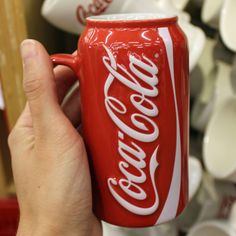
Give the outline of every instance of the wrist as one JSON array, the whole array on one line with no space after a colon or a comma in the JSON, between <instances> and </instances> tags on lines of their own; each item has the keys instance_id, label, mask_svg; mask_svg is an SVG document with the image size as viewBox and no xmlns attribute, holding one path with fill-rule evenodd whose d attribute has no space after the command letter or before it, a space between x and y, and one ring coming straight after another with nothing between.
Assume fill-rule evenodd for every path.
<instances>
[{"instance_id":1,"label":"wrist","mask_svg":"<svg viewBox=\"0 0 236 236\"><path fill-rule=\"evenodd\" d=\"M29 236L27 235L36 236L56 236L60 235L71 236L79 236L79 234L78 233L74 233L67 231L59 231L53 230L46 228L40 227L40 229L38 230L25 230L20 229L17 231L17 235L15 236Z\"/></svg>"},{"instance_id":2,"label":"wrist","mask_svg":"<svg viewBox=\"0 0 236 236\"><path fill-rule=\"evenodd\" d=\"M27 235L36 236L56 236L60 235L71 236L80 236L79 231L64 227L59 227L51 226L47 224L39 224L37 225L32 222L27 222L29 223L24 222L20 222L17 232L17 235L15 236L29 236Z\"/></svg>"}]
</instances>

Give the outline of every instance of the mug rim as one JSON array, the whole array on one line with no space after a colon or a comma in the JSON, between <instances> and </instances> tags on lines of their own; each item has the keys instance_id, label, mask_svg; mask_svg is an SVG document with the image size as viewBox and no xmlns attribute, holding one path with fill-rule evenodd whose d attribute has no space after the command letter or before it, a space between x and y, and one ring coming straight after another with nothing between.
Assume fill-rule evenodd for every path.
<instances>
[{"instance_id":1,"label":"mug rim","mask_svg":"<svg viewBox=\"0 0 236 236\"><path fill-rule=\"evenodd\" d=\"M167 25L173 24L177 23L178 18L176 14L168 14L163 12L159 12L157 13L136 13L116 14L112 14L93 16L88 17L86 20L88 26L105 27L143 27L147 26L147 27Z\"/></svg>"}]
</instances>

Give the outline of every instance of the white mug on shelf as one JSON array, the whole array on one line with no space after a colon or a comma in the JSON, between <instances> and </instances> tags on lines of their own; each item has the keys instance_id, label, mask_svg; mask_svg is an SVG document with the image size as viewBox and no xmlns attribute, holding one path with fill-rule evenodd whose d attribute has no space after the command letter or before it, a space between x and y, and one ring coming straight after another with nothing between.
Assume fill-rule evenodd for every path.
<instances>
[{"instance_id":1,"label":"white mug on shelf","mask_svg":"<svg viewBox=\"0 0 236 236\"><path fill-rule=\"evenodd\" d=\"M224 101L221 107L214 111L214 113L207 127L206 133L204 139L204 156L203 154L205 164L208 171L216 178L236 182L236 134L236 97Z\"/></svg>"},{"instance_id":2,"label":"white mug on shelf","mask_svg":"<svg viewBox=\"0 0 236 236\"><path fill-rule=\"evenodd\" d=\"M231 82L233 78L232 77L232 65L221 61L218 61L217 64L218 68L218 72L216 80L215 97L216 100L215 109L223 105L221 104L224 103L226 99L227 100L235 97L233 86Z\"/></svg>"},{"instance_id":3,"label":"white mug on shelf","mask_svg":"<svg viewBox=\"0 0 236 236\"><path fill-rule=\"evenodd\" d=\"M180 25L187 37L189 46L189 67L191 72L197 64L202 53L205 45L206 39L206 37L202 29L193 25L188 22L182 20L178 20Z\"/></svg>"},{"instance_id":4,"label":"white mug on shelf","mask_svg":"<svg viewBox=\"0 0 236 236\"><path fill-rule=\"evenodd\" d=\"M213 55L216 43L216 40L208 38L206 38L205 45L203 49L200 57L195 68L192 71L190 75L190 89L191 97L195 98L197 97L205 102L206 102L208 96L206 93L208 89L209 83L209 77L215 67L215 61L213 57Z\"/></svg>"},{"instance_id":5,"label":"white mug on shelf","mask_svg":"<svg viewBox=\"0 0 236 236\"><path fill-rule=\"evenodd\" d=\"M232 80L231 71L232 69L230 64L224 63L219 61L215 63L213 59L211 64L207 63L208 58L210 54L208 54L209 51L205 48L203 56L199 61L199 63L202 63L201 68L202 68L201 73L195 73L193 78L191 77L191 82L196 83L197 85L197 81L201 81L201 78L204 77L202 80L202 86L201 91L194 104L193 109L191 115L191 126L196 129L203 132L206 128L209 121L214 112L221 104L223 102L229 97L233 97L233 88L230 82L231 78ZM233 80L236 81L236 76ZM208 70L211 69L211 71ZM236 84L235 87L236 90Z\"/></svg>"},{"instance_id":6,"label":"white mug on shelf","mask_svg":"<svg viewBox=\"0 0 236 236\"><path fill-rule=\"evenodd\" d=\"M177 9L173 1L174 0L155 0L157 8L162 11L171 13L177 15L178 15L178 17L182 20L190 22L191 18L189 14L186 12L182 11L179 9Z\"/></svg>"},{"instance_id":7,"label":"white mug on shelf","mask_svg":"<svg viewBox=\"0 0 236 236\"><path fill-rule=\"evenodd\" d=\"M175 221L178 228L183 231L186 232L196 223L210 219L216 216L219 210L220 202L220 198L217 193L216 184L214 180L211 176L206 173L204 173L201 183L201 184L196 192L190 201L188 205L182 214Z\"/></svg>"},{"instance_id":8,"label":"white mug on shelf","mask_svg":"<svg viewBox=\"0 0 236 236\"><path fill-rule=\"evenodd\" d=\"M191 114L191 127L192 127L199 131L204 132L205 129L212 115L214 108L215 101L214 98L214 90L217 73L217 67L213 68L212 69L212 70L207 77L203 78L202 82L202 86L200 94L197 97L194 103L193 108Z\"/></svg>"},{"instance_id":9,"label":"white mug on shelf","mask_svg":"<svg viewBox=\"0 0 236 236\"><path fill-rule=\"evenodd\" d=\"M221 10L225 0L204 0L203 3L201 14L202 21L207 24L214 28L218 29L219 25L219 22Z\"/></svg>"},{"instance_id":10,"label":"white mug on shelf","mask_svg":"<svg viewBox=\"0 0 236 236\"><path fill-rule=\"evenodd\" d=\"M146 0L84 0L73 0L69 1L61 0L45 0L42 7L41 12L44 18L52 24L57 27L68 32L76 34L80 34L83 30L85 25L85 21L86 17L93 15L107 14L122 13L129 13L148 12L152 13L156 11L155 0L148 0L148 5Z\"/></svg>"},{"instance_id":11,"label":"white mug on shelf","mask_svg":"<svg viewBox=\"0 0 236 236\"><path fill-rule=\"evenodd\" d=\"M215 98L215 102L213 114L207 126L204 138L203 147L203 158L206 168L212 176L218 179L222 179L235 182L236 183L236 126L236 95L234 95L231 80L231 66L224 63L222 61L219 65L219 72L217 77Z\"/></svg>"},{"instance_id":12,"label":"white mug on shelf","mask_svg":"<svg viewBox=\"0 0 236 236\"><path fill-rule=\"evenodd\" d=\"M236 52L236 28L234 24L235 24L236 20L236 1L234 0L225 0L221 13L220 20L220 33L223 41L226 46L231 50L235 52Z\"/></svg>"},{"instance_id":13,"label":"white mug on shelf","mask_svg":"<svg viewBox=\"0 0 236 236\"><path fill-rule=\"evenodd\" d=\"M234 204L232 208L231 213L228 220L212 220L200 223L201 224L198 224L191 229L187 235L188 236L236 236L236 204Z\"/></svg>"},{"instance_id":14,"label":"white mug on shelf","mask_svg":"<svg viewBox=\"0 0 236 236\"><path fill-rule=\"evenodd\" d=\"M199 160L195 157L190 156L189 159L188 165L189 171L189 201L191 201L193 197L194 197L198 190L202 181L203 173L202 165L201 164Z\"/></svg>"},{"instance_id":15,"label":"white mug on shelf","mask_svg":"<svg viewBox=\"0 0 236 236\"><path fill-rule=\"evenodd\" d=\"M84 27L84 22L81 23L78 18L79 12L79 8L84 10L84 12L88 12L89 4L92 3L88 0L75 0L71 1L55 0L44 0L44 2L41 9L41 13L43 17L53 25L61 29L71 33L80 34ZM105 9L105 5L107 8L110 4L104 1L104 5L103 9Z\"/></svg>"}]
</instances>

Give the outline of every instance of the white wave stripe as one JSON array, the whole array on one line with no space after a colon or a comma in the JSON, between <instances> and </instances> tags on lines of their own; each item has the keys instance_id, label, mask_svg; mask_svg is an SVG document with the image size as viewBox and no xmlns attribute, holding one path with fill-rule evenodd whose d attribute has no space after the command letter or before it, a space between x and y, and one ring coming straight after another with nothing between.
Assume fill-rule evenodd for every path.
<instances>
[{"instance_id":1,"label":"white wave stripe","mask_svg":"<svg viewBox=\"0 0 236 236\"><path fill-rule=\"evenodd\" d=\"M180 134L180 130L179 117L177 100L175 84L174 67L173 44L171 36L169 31L167 27L163 27L158 29L159 34L161 37L164 43L166 49L169 67L171 75L172 86L174 95L175 108L176 114L176 147L174 167L173 174L169 191L168 196L162 211L156 223L157 224L159 224L167 221L168 220L172 219L176 216L179 203L180 194L181 180L181 151Z\"/></svg>"}]
</instances>

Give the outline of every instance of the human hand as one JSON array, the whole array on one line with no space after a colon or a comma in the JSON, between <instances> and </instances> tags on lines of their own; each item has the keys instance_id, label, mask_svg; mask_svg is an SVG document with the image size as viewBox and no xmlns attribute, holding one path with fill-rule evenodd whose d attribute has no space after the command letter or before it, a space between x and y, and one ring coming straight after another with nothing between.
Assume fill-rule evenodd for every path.
<instances>
[{"instance_id":1,"label":"human hand","mask_svg":"<svg viewBox=\"0 0 236 236\"><path fill-rule=\"evenodd\" d=\"M91 183L86 151L82 138L74 127L79 126L79 101L78 90L77 88L62 108L60 104L69 90L76 80L75 76L69 69L62 66L57 67L54 72L50 58L43 46L37 42L32 40L27 40L23 42L21 47L24 71L24 89L27 99L27 103L25 108L17 122L9 137L9 146L11 151L13 172L21 215L18 232L18 236L24 235L45 235L65 235L88 236L101 236L102 232L100 223L93 214L92 209Z\"/></svg>"}]
</instances>

